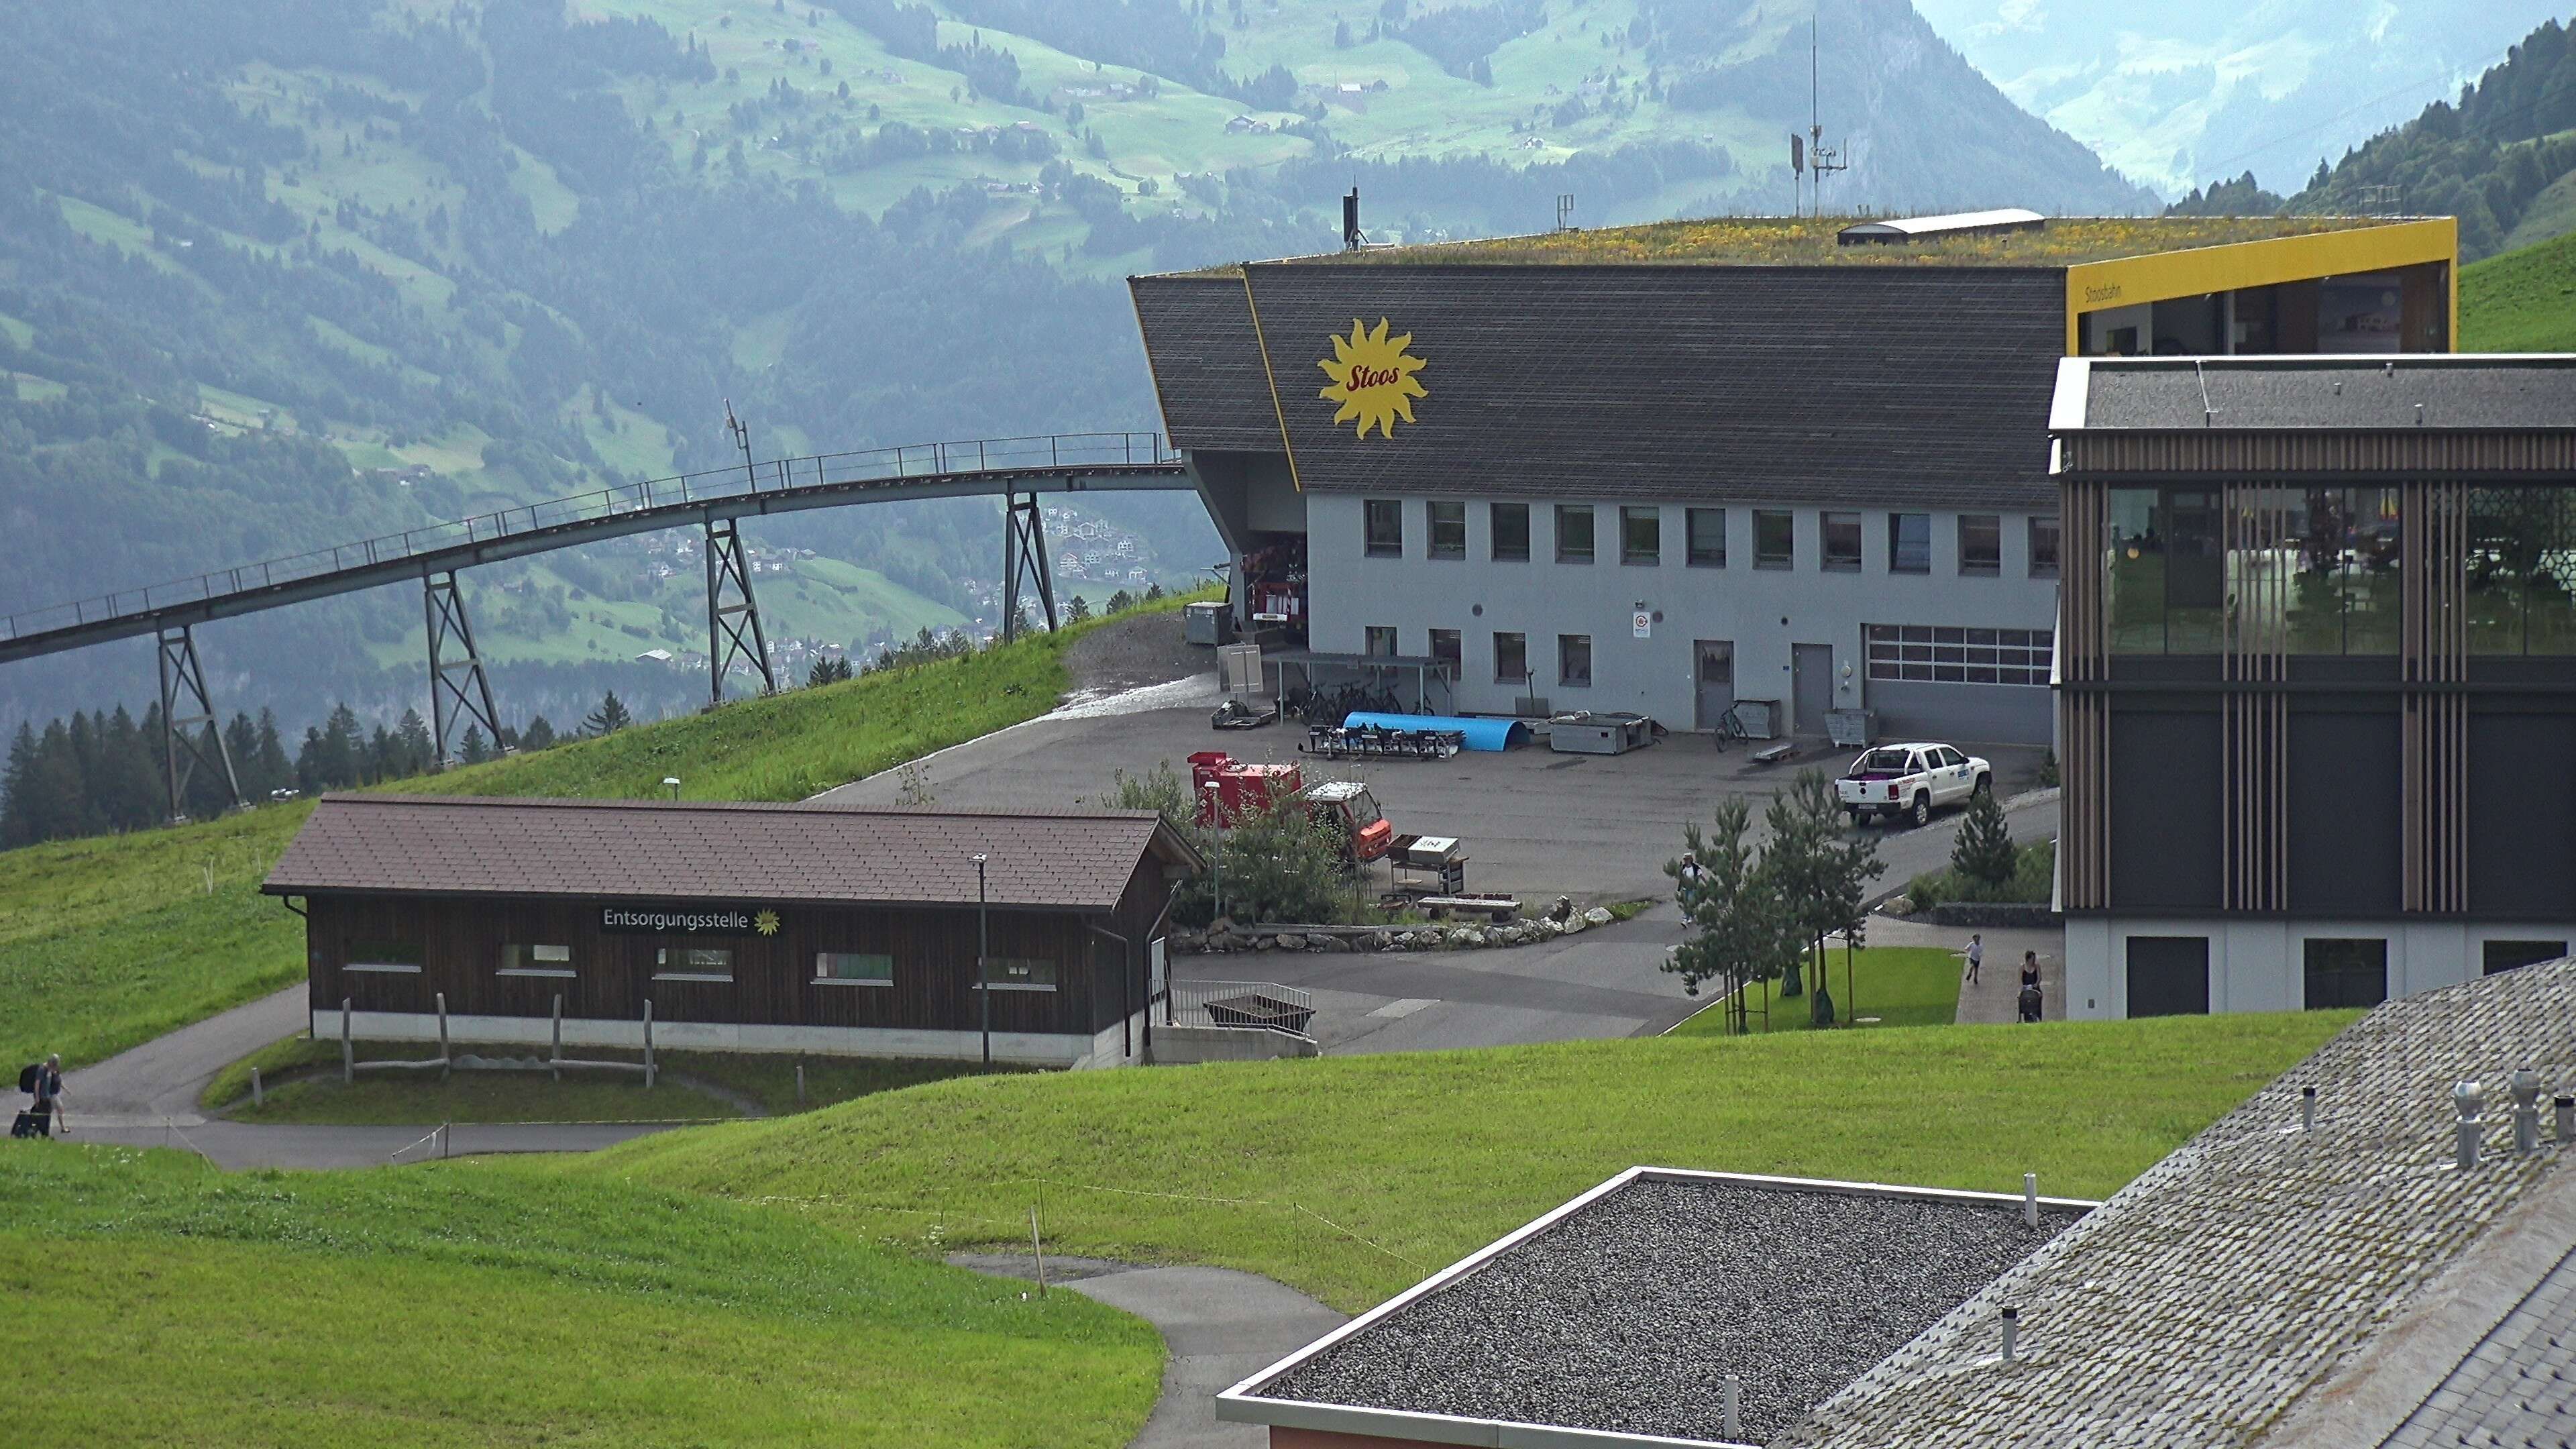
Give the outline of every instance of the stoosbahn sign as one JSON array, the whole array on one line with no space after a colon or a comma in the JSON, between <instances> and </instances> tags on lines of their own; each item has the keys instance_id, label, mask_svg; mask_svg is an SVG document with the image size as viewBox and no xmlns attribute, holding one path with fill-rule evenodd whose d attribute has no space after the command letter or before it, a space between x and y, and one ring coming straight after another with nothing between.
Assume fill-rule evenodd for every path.
<instances>
[{"instance_id":1,"label":"stoosbahn sign","mask_svg":"<svg viewBox=\"0 0 2576 1449\"><path fill-rule=\"evenodd\" d=\"M603 932L669 935L711 934L724 935L774 935L780 926L776 911L745 906L651 903L636 905L608 905L600 908L600 928Z\"/></svg>"}]
</instances>

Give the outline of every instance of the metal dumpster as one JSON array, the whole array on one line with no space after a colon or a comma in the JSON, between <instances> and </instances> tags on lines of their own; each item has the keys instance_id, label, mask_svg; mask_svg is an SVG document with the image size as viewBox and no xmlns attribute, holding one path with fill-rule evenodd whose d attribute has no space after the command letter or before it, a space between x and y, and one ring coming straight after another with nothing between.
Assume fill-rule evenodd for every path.
<instances>
[{"instance_id":1,"label":"metal dumpster","mask_svg":"<svg viewBox=\"0 0 2576 1449\"><path fill-rule=\"evenodd\" d=\"M1877 719L1875 711L1866 709L1834 709L1827 712L1828 735L1832 744L1841 748L1862 748L1871 744L1877 736Z\"/></svg>"},{"instance_id":2,"label":"metal dumpster","mask_svg":"<svg viewBox=\"0 0 2576 1449\"><path fill-rule=\"evenodd\" d=\"M1229 642L1232 637L1232 621L1228 605L1222 602L1195 602L1185 606L1185 639L1188 644L1214 646Z\"/></svg>"},{"instance_id":3,"label":"metal dumpster","mask_svg":"<svg viewBox=\"0 0 2576 1449\"><path fill-rule=\"evenodd\" d=\"M1553 752L1615 755L1652 743L1654 726L1651 717L1630 712L1582 712L1556 716L1550 723L1550 748Z\"/></svg>"}]
</instances>

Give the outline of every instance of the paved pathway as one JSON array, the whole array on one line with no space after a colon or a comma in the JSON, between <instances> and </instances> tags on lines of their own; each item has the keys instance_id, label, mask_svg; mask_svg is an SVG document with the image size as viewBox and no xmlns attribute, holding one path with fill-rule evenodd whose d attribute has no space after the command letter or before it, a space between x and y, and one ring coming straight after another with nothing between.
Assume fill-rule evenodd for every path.
<instances>
[{"instance_id":1,"label":"paved pathway","mask_svg":"<svg viewBox=\"0 0 2576 1449\"><path fill-rule=\"evenodd\" d=\"M306 987L299 985L196 1023L66 1076L66 1115L71 1139L190 1149L227 1169L259 1167L330 1168L379 1165L391 1160L412 1161L447 1154L594 1150L665 1128L657 1124L458 1124L443 1142L422 1142L436 1125L350 1126L245 1123L206 1119L198 1106L198 1094L222 1068L306 1026Z\"/></svg>"},{"instance_id":2,"label":"paved pathway","mask_svg":"<svg viewBox=\"0 0 2576 1449\"><path fill-rule=\"evenodd\" d=\"M2060 928L2014 929L1943 927L1905 918L1878 916L1871 919L1867 939L1871 945L1931 946L1963 953L1971 934L1982 934L1985 951L1979 982L1971 984L1963 981L1955 1020L1962 1024L2009 1023L2017 1021L2021 959L2026 950L2039 952L2044 1020L2064 1020L2064 932Z\"/></svg>"},{"instance_id":3,"label":"paved pathway","mask_svg":"<svg viewBox=\"0 0 2576 1449\"><path fill-rule=\"evenodd\" d=\"M1092 1259L1048 1258L1049 1281L1150 1321L1164 1337L1170 1353L1158 1406L1130 1449L1262 1449L1269 1442L1263 1426L1217 1422L1214 1416L1214 1395L1346 1322L1345 1316L1271 1279L1233 1270L1201 1267L1138 1267ZM950 1256L951 1264L1013 1277L1033 1277L1031 1260L1026 1255L962 1254Z\"/></svg>"}]
</instances>

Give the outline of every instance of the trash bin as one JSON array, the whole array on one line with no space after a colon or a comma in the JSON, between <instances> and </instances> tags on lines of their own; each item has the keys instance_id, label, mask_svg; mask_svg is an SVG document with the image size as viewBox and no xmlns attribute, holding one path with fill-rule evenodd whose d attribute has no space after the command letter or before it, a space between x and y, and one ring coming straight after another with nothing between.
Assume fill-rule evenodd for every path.
<instances>
[{"instance_id":1,"label":"trash bin","mask_svg":"<svg viewBox=\"0 0 2576 1449\"><path fill-rule=\"evenodd\" d=\"M1738 725L1749 739L1766 740L1777 737L1779 701L1740 699L1732 705L1732 713Z\"/></svg>"},{"instance_id":2,"label":"trash bin","mask_svg":"<svg viewBox=\"0 0 2576 1449\"><path fill-rule=\"evenodd\" d=\"M1863 748L1874 742L1877 732L1876 711L1865 709L1834 709L1827 712L1828 736L1834 746L1842 748Z\"/></svg>"}]
</instances>

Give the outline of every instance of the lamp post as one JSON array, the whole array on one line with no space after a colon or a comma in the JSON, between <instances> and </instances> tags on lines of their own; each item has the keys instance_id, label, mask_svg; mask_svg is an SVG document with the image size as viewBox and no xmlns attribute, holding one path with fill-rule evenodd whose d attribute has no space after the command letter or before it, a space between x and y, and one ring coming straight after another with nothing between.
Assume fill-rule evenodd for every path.
<instances>
[{"instance_id":1,"label":"lamp post","mask_svg":"<svg viewBox=\"0 0 2576 1449\"><path fill-rule=\"evenodd\" d=\"M670 793L670 799L675 802L679 799L681 780L675 776L669 776L662 779L662 784Z\"/></svg>"},{"instance_id":2,"label":"lamp post","mask_svg":"<svg viewBox=\"0 0 2576 1449\"><path fill-rule=\"evenodd\" d=\"M1221 791L1218 781L1208 780L1203 787L1208 795L1207 814L1210 830L1210 862L1212 877L1212 920L1222 917L1221 850L1222 846Z\"/></svg>"},{"instance_id":3,"label":"lamp post","mask_svg":"<svg viewBox=\"0 0 2576 1449\"><path fill-rule=\"evenodd\" d=\"M990 1029L990 994L987 966L989 951L987 880L987 854L979 852L971 856L978 875L978 939L977 978L980 1001L983 1069L989 1072L992 1063Z\"/></svg>"}]
</instances>

